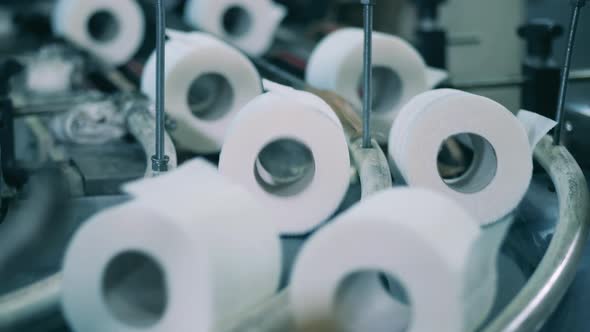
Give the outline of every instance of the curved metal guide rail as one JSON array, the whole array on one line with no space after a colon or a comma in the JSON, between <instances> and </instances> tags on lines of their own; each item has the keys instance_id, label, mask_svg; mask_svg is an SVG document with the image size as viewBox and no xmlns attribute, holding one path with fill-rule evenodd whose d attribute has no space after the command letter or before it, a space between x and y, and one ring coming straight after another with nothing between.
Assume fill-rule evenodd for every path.
<instances>
[{"instance_id":1,"label":"curved metal guide rail","mask_svg":"<svg viewBox=\"0 0 590 332\"><path fill-rule=\"evenodd\" d=\"M572 156L565 147L554 145L551 137L545 137L537 147L534 154L536 159L550 176L555 186L559 202L559 220L555 234L547 251L538 267L525 286L502 313L497 317L486 327L481 331L488 332L506 332L534 331L539 330L557 307L574 279L581 256L588 239L590 220L589 216L590 210L589 196L587 183L582 171Z\"/></svg>"}]
</instances>

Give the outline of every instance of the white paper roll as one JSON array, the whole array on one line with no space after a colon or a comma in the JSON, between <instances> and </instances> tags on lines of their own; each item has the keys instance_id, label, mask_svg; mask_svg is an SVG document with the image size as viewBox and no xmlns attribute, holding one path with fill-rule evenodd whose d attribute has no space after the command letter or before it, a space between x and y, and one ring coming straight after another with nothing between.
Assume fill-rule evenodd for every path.
<instances>
[{"instance_id":1,"label":"white paper roll","mask_svg":"<svg viewBox=\"0 0 590 332\"><path fill-rule=\"evenodd\" d=\"M222 178L214 167L203 161L193 161L166 175L129 185L126 190L136 197L134 201L99 214L87 222L78 232L67 250L64 265L63 309L68 322L74 331L84 332L101 331L217 331L226 321L274 293L277 289L280 275L280 243L275 224L259 203L248 192Z\"/></svg>"},{"instance_id":2,"label":"white paper roll","mask_svg":"<svg viewBox=\"0 0 590 332\"><path fill-rule=\"evenodd\" d=\"M411 101L402 109L392 128L389 143L389 152L394 175L400 175L409 186L426 187L451 197L469 211L482 224L488 224L496 221L509 214L520 202L527 190L532 176L532 150L525 128L513 114L501 105L487 98L455 90L436 90L422 94ZM443 180L438 170L437 159L441 147L445 140L459 134L470 134L462 138L465 143L472 146L474 154L472 164L464 174L453 180Z\"/></svg>"},{"instance_id":3,"label":"white paper roll","mask_svg":"<svg viewBox=\"0 0 590 332\"><path fill-rule=\"evenodd\" d=\"M373 33L373 40L373 110L371 122L375 139L381 143L386 143L390 129L399 109L411 98L431 88L428 83L436 84L443 77L429 79L427 67L418 52L409 44L400 38L382 33ZM311 85L318 88L332 90L346 98L358 108L362 108L363 68L363 57L364 35L362 30L354 28L346 28L335 32L329 35L316 46L309 60L306 73L306 81Z\"/></svg>"},{"instance_id":4,"label":"white paper roll","mask_svg":"<svg viewBox=\"0 0 590 332\"><path fill-rule=\"evenodd\" d=\"M381 192L360 203L314 234L304 246L295 265L290 288L290 299L297 326L304 328L314 326L313 331L328 331L333 328L338 331L403 331L416 332L439 331L444 332L473 331L489 311L494 297L495 284L486 275L494 273L488 254L477 244L481 234L478 224L467 212L449 198L427 190L402 188ZM374 285L380 274L388 277L390 291ZM405 311L400 308L404 296L409 306ZM409 326L406 330L400 323L409 321ZM355 300L349 301L352 293ZM389 296L389 301L382 299Z\"/></svg>"},{"instance_id":5,"label":"white paper roll","mask_svg":"<svg viewBox=\"0 0 590 332\"><path fill-rule=\"evenodd\" d=\"M221 153L219 166L221 173L234 179L256 194L274 216L282 234L300 234L309 232L331 216L337 209L345 195L349 184L350 164L349 154L343 129L341 124L329 106L310 94L302 92L272 91L256 98L241 110L231 128ZM258 159L269 148L280 150L277 144L283 144L283 148L290 147L296 159L304 151L314 163L299 173L297 180L290 183L271 183L261 171ZM284 161L277 156L278 161Z\"/></svg>"},{"instance_id":6,"label":"white paper roll","mask_svg":"<svg viewBox=\"0 0 590 332\"><path fill-rule=\"evenodd\" d=\"M120 65L126 63L133 57L140 47L145 35L145 19L139 5L133 0L58 0L53 13L52 22L54 33L64 37L82 48L99 57L106 62L115 65Z\"/></svg>"},{"instance_id":7,"label":"white paper roll","mask_svg":"<svg viewBox=\"0 0 590 332\"><path fill-rule=\"evenodd\" d=\"M226 40L241 49L253 55L262 55L269 49L272 43L276 29L286 14L286 9L281 5L274 3L270 0L188 0L185 9L185 21L193 27L209 32Z\"/></svg>"},{"instance_id":8,"label":"white paper roll","mask_svg":"<svg viewBox=\"0 0 590 332\"><path fill-rule=\"evenodd\" d=\"M237 112L253 98L262 93L260 77L252 63L240 52L221 41L204 33L193 33L189 34L169 33L171 40L166 43L166 52L167 58L165 66L166 93L166 109L169 116L176 121L176 127L171 134L180 147L198 153L215 153L220 151L227 129ZM146 65L142 78L142 91L155 101L156 89L156 57L153 53Z\"/></svg>"}]
</instances>

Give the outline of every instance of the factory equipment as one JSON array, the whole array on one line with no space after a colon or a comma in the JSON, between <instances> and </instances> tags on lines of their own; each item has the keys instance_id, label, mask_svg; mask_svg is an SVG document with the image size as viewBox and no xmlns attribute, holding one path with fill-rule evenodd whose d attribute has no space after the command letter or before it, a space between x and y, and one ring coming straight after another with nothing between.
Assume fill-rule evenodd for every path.
<instances>
[{"instance_id":1,"label":"factory equipment","mask_svg":"<svg viewBox=\"0 0 590 332\"><path fill-rule=\"evenodd\" d=\"M585 135L588 99L568 103L568 83L587 81L585 71L571 68L584 1L577 0L561 7L571 12L564 66L552 58L561 48L552 44L563 32L560 25L548 19L525 20L522 2L487 3L478 8L511 18L508 25L497 19L474 37L456 35L457 27L466 22L452 22L461 1L298 1L237 1L227 8L212 0L36 0L26 7L15 1L0 6L0 39L6 40L0 68L0 331L71 331L115 329L189 330L191 317L175 323L177 303L200 308L201 328L218 331L289 331L301 326L301 303L291 301L304 287L297 262L302 246L306 257L345 220L373 216L370 210L392 190L430 185L408 171L400 155L420 155L402 150L420 140L412 131L372 125L376 118L419 127L413 114L432 112L431 133L466 120L435 108L454 98L464 98L457 108L479 106L491 115L481 132L461 131L442 140L436 152L423 139L424 158L408 164L416 168L431 161L443 190L429 189L449 201L446 187L473 200L467 204L454 198L451 216L465 216L461 223L471 224L469 236L455 238L440 228L435 238L445 249L475 237L479 254L460 262L449 248L449 275L461 274L463 282L449 282L448 294L460 294L464 312L449 310L444 326L457 326L466 331L536 331L562 324L575 332L588 328L567 322L559 309L570 301L568 290L584 257L590 224ZM151 218L173 221L167 226L188 233L207 226L207 238L193 242L211 261L200 267L223 279L241 300L231 300L232 291L210 279L199 285L203 302L190 302L195 290L166 284L167 262L152 266L149 255L134 247L109 261L91 249L73 256L100 272L104 294L87 294L99 306L71 314L85 296L62 296L79 266L61 268L69 244L85 226L114 211L128 212L135 206L144 209L136 224L147 228L128 230L122 222L112 243L125 243L124 234L134 233L137 248L147 236ZM369 286L357 286L348 315L359 320L340 329L354 331L388 329L415 331L407 310L415 310L415 319L424 319L422 297L397 284L411 264L397 265L401 275L369 274L379 292L391 295L401 311L384 311L387 305L371 302ZM506 176L504 156L525 161L520 181L532 176L526 196L513 198L514 205L488 220L480 212L499 202L478 202L476 193L494 188L488 183L476 188L472 184L486 180L485 163L494 163L490 178ZM319 66L328 75L331 66L342 65L340 80L310 79L310 64L324 41L351 22L362 28L363 42L351 48ZM396 55L396 49L380 50L374 30L413 31L411 56L416 72L404 73L405 66L382 60ZM241 206L244 220L255 214L278 222L255 237L242 224L240 234L220 234L214 223L183 225L201 211L203 219L222 218L226 229L237 216ZM494 57L489 37L498 28L514 30L504 45L509 58L495 57L488 67L469 65L475 57L458 50L470 43L485 45L476 51ZM230 258L215 255L228 252L236 254L242 251L261 254L249 275L253 287L241 284ZM277 28L266 24L272 45L256 40L256 10L264 10L270 22L286 16ZM505 125L501 134L514 140L495 150L494 116L513 121L516 135ZM203 62L184 65L183 55L204 56L191 50L206 46L215 51L209 67ZM263 271L265 278L281 284L274 294L256 294L256 273ZM208 31L202 15L186 12L196 8L207 8L209 13L220 13L219 26ZM517 113L513 92L520 91L522 108L558 121L551 135L546 120L529 113ZM261 151L236 172L230 153ZM404 8L399 20L384 28L381 8ZM183 238L156 234L171 251L184 247ZM243 120L260 110L276 113L268 123ZM356 261L372 262L352 236L350 241ZM239 196L232 186L243 186L258 204ZM303 120L310 118L329 129L317 133ZM518 36L526 40L527 52L522 58L515 43ZM414 97L400 102L401 94L420 82ZM245 86L258 93L245 101L238 92ZM288 117L277 104L299 110L299 116ZM276 226L306 218L304 228ZM324 188L342 186L336 173L349 189L337 194ZM209 149L205 154L186 146L196 141ZM337 256L326 267L355 261ZM203 195L207 210L189 198L193 195ZM238 81L251 72L260 85ZM423 262L424 255L408 252L408 261ZM328 166L327 160L349 160L340 168ZM320 206L325 207L317 221L310 215ZM170 110L186 103L186 115ZM495 87L511 89L508 94L495 94ZM496 101L457 90L480 92ZM519 62L523 73L508 73ZM307 206L303 195L317 193ZM186 93L186 100L171 97L173 93ZM417 239L429 239L428 226ZM343 81L355 83L354 89L343 88ZM269 245L280 238L282 250ZM362 317L365 304L374 311ZM324 292L310 287L310 296ZM477 275L482 265L491 272ZM504 258L512 270L497 263ZM527 152L510 154L518 146ZM79 19L80 7L89 15ZM200 124L187 125L190 116ZM239 175L253 173L252 181ZM220 164L219 173L208 164ZM87 280L74 278L79 287ZM406 230L401 223L391 229ZM254 141L267 143L251 148ZM95 242L107 247L109 240Z\"/></svg>"}]
</instances>

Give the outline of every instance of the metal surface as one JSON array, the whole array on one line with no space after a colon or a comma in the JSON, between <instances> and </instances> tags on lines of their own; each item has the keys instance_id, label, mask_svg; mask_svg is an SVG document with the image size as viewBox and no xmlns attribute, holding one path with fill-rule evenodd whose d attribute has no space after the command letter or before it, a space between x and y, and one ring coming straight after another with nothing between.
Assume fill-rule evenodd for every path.
<instances>
[{"instance_id":1,"label":"metal surface","mask_svg":"<svg viewBox=\"0 0 590 332\"><path fill-rule=\"evenodd\" d=\"M24 330L25 327L53 317L59 317L59 301L61 293L61 274L56 274L31 285L27 286L7 295L0 297L0 331L11 331Z\"/></svg>"},{"instance_id":2,"label":"metal surface","mask_svg":"<svg viewBox=\"0 0 590 332\"><path fill-rule=\"evenodd\" d=\"M559 223L550 245L544 257L527 284L505 310L486 327L482 332L513 331L535 331L540 329L556 308L570 285L575 275L580 258L588 237L590 222L589 214L590 210L589 195L586 180L579 166L569 152L562 146L554 145L550 137L545 137L537 147L535 151L535 158L549 174L555 186L559 201Z\"/></svg>"},{"instance_id":3,"label":"metal surface","mask_svg":"<svg viewBox=\"0 0 590 332\"><path fill-rule=\"evenodd\" d=\"M349 142L349 147L353 162L356 168L360 178L362 195L362 199L364 199L376 192L387 189L392 187L392 182L391 173L386 155L375 140L372 141L371 148L367 149L362 146L362 141L359 139Z\"/></svg>"},{"instance_id":4,"label":"metal surface","mask_svg":"<svg viewBox=\"0 0 590 332\"><path fill-rule=\"evenodd\" d=\"M90 146L68 145L66 151L72 163L82 178L83 184L83 193L87 196L115 195L121 193L121 187L124 183L142 178L145 174L145 158L144 151L140 145L134 142L122 141L118 141L98 146Z\"/></svg>"},{"instance_id":5,"label":"metal surface","mask_svg":"<svg viewBox=\"0 0 590 332\"><path fill-rule=\"evenodd\" d=\"M107 96L98 91L91 90L87 91L75 92L66 95L50 97L37 97L32 100L23 96L17 95L13 95L15 102L15 117L42 116L50 116L70 110L72 106L83 103L92 102L97 102L106 100Z\"/></svg>"},{"instance_id":6,"label":"metal surface","mask_svg":"<svg viewBox=\"0 0 590 332\"><path fill-rule=\"evenodd\" d=\"M155 145L156 149L156 153L152 158L152 169L155 173L166 172L168 168L169 157L165 153L165 69L165 43L166 35L165 31L166 27L166 9L163 3L165 0L156 0L156 27L157 31L156 52L156 113L156 141Z\"/></svg>"},{"instance_id":7,"label":"metal surface","mask_svg":"<svg viewBox=\"0 0 590 332\"><path fill-rule=\"evenodd\" d=\"M557 125L554 131L553 139L555 144L559 145L561 142L561 134L565 125L564 113L567 94L568 83L573 52L581 8L585 5L585 0L573 0L572 2L573 6L567 47L564 66L562 72L562 76L557 111Z\"/></svg>"}]
</instances>

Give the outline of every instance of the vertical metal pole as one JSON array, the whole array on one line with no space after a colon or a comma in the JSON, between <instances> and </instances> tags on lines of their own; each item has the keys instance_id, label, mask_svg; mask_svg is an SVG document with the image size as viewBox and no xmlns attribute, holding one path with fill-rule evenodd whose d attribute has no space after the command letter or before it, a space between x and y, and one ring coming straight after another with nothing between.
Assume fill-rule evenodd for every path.
<instances>
[{"instance_id":1,"label":"vertical metal pole","mask_svg":"<svg viewBox=\"0 0 590 332\"><path fill-rule=\"evenodd\" d=\"M364 98L363 107L363 141L362 139L363 148L367 149L372 147L371 128L370 123L371 119L372 105L372 42L373 20L373 15L374 5L376 4L376 0L361 0L361 4L363 5L364 13L364 81L363 94Z\"/></svg>"},{"instance_id":2,"label":"vertical metal pole","mask_svg":"<svg viewBox=\"0 0 590 332\"><path fill-rule=\"evenodd\" d=\"M156 125L156 150L155 154L152 158L152 169L155 173L166 172L168 168L169 157L165 155L165 84L164 80L165 60L166 16L165 6L163 5L164 0L156 0L156 33L157 37L156 44Z\"/></svg>"},{"instance_id":3,"label":"vertical metal pole","mask_svg":"<svg viewBox=\"0 0 590 332\"><path fill-rule=\"evenodd\" d=\"M565 104L567 93L568 83L570 72L571 62L579 18L579 16L581 9L585 4L586 0L571 0L573 7L571 17L570 29L564 65L561 80L560 93L557 108L557 126L554 131L554 135L553 140L555 145L560 145L562 133L565 125Z\"/></svg>"}]
</instances>

